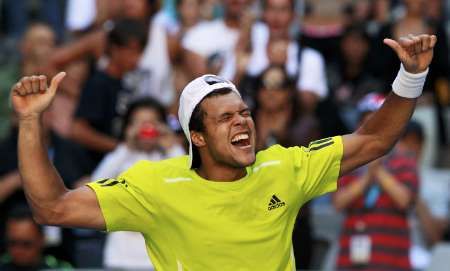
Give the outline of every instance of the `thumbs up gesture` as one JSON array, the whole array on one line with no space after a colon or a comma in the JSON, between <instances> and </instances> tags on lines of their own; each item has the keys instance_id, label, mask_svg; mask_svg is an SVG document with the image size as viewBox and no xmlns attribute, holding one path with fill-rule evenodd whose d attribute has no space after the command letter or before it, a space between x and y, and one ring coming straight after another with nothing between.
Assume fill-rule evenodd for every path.
<instances>
[{"instance_id":1,"label":"thumbs up gesture","mask_svg":"<svg viewBox=\"0 0 450 271\"><path fill-rule=\"evenodd\" d=\"M61 72L54 76L49 87L47 85L47 77L43 75L26 76L20 79L11 89L11 101L14 109L20 119L24 119L37 117L49 107L54 98L59 85L65 76L66 72Z\"/></svg>"},{"instance_id":2,"label":"thumbs up gesture","mask_svg":"<svg viewBox=\"0 0 450 271\"><path fill-rule=\"evenodd\" d=\"M397 41L390 39L384 39L384 43L388 46L392 48L396 53L403 65L406 71L413 73L418 73L422 72L426 70L430 64L433 57L433 49L437 41L436 35L411 35L411 34L406 37L402 37Z\"/></svg>"}]
</instances>

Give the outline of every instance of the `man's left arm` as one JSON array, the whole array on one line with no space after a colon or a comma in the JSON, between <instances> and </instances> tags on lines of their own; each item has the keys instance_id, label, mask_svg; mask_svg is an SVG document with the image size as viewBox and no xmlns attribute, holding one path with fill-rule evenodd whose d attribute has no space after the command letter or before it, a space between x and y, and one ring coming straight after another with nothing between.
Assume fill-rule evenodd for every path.
<instances>
[{"instance_id":1,"label":"man's left arm","mask_svg":"<svg viewBox=\"0 0 450 271\"><path fill-rule=\"evenodd\" d=\"M387 97L383 105L377 112L352 134L343 136L343 157L341 163L340 175L342 176L356 168L380 157L389 151L400 137L414 110L417 98L421 93L427 72L433 56L433 49L437 40L435 35L424 35L416 36L410 35L397 41L386 39L383 42L394 50L403 64L393 84L392 92Z\"/></svg>"}]
</instances>

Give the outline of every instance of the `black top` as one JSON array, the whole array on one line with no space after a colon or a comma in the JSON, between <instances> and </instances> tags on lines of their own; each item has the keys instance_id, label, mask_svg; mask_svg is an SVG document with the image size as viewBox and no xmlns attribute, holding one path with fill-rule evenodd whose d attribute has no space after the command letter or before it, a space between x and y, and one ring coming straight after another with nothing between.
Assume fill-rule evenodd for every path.
<instances>
[{"instance_id":1,"label":"black top","mask_svg":"<svg viewBox=\"0 0 450 271\"><path fill-rule=\"evenodd\" d=\"M101 71L96 71L87 81L82 92L75 115L78 118L85 120L96 130L102 133L113 136L117 136L119 131L115 130L118 117L123 111L126 106L128 93L124 88L120 79L116 79Z\"/></svg>"}]
</instances>

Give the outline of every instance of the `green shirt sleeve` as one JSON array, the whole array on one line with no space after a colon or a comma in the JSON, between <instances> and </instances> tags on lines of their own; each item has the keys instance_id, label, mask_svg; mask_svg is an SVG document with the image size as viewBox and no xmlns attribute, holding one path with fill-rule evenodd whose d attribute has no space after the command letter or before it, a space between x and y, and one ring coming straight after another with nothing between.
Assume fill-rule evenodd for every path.
<instances>
[{"instance_id":1,"label":"green shirt sleeve","mask_svg":"<svg viewBox=\"0 0 450 271\"><path fill-rule=\"evenodd\" d=\"M300 191L305 202L313 198L336 190L337 188L337 180L339 175L343 150L342 137L336 136L311 142L307 148L303 147L298 147L290 148L293 152L294 159L293 159L296 178L297 183L300 188Z\"/></svg>"},{"instance_id":2,"label":"green shirt sleeve","mask_svg":"<svg viewBox=\"0 0 450 271\"><path fill-rule=\"evenodd\" d=\"M106 225L107 232L116 231L131 231L142 232L150 227L154 224L154 218L155 206L152 201L152 197L148 192L152 190L152 176L147 175L146 178L142 178L142 171L144 167L148 166L148 162L139 162L114 179L105 179L92 182L87 184L96 194Z\"/></svg>"}]
</instances>

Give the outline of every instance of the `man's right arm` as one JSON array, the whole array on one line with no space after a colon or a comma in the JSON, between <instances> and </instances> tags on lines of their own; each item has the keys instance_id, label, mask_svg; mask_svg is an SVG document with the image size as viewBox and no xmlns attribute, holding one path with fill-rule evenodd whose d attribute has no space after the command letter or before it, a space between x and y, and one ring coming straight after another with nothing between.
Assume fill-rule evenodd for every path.
<instances>
[{"instance_id":1,"label":"man's right arm","mask_svg":"<svg viewBox=\"0 0 450 271\"><path fill-rule=\"evenodd\" d=\"M39 223L71 227L81 227L105 230L105 222L95 194L90 188L84 187L73 190L67 189L58 173L49 160L45 144L42 121L42 114L49 106L54 97L58 86L65 74L61 72L52 79L51 85L47 89L46 76L23 77L13 88L11 94L12 103L19 120L19 138L18 142L19 170L22 177L24 191L35 218Z\"/></svg>"}]
</instances>

